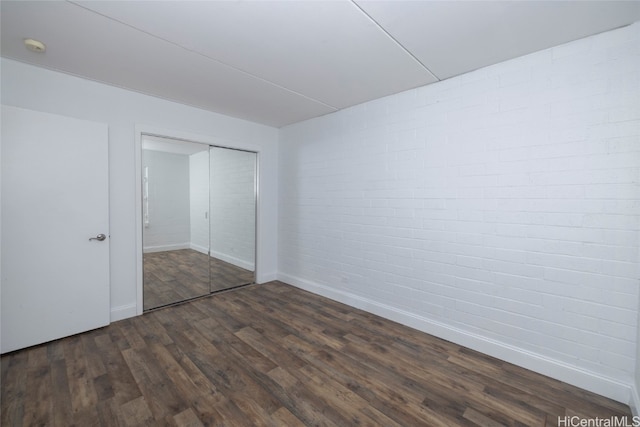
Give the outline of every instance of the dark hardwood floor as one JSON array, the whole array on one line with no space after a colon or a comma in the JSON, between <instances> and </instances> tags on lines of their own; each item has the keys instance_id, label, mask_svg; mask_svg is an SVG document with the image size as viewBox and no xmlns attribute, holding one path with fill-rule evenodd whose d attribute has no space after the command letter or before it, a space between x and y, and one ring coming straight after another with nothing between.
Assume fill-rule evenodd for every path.
<instances>
[{"instance_id":1,"label":"dark hardwood floor","mask_svg":"<svg viewBox=\"0 0 640 427\"><path fill-rule=\"evenodd\" d=\"M144 310L155 308L201 296L217 291L243 285L254 282L254 273L231 264L191 249L146 253L143 255L144 290Z\"/></svg>"},{"instance_id":2,"label":"dark hardwood floor","mask_svg":"<svg viewBox=\"0 0 640 427\"><path fill-rule=\"evenodd\" d=\"M254 283L254 272L247 270L213 257L210 258L211 286L211 291L213 292L240 286L247 284Z\"/></svg>"},{"instance_id":3,"label":"dark hardwood floor","mask_svg":"<svg viewBox=\"0 0 640 427\"><path fill-rule=\"evenodd\" d=\"M499 426L557 426L559 417L576 416L587 419L632 416L627 406L372 315L278 282L253 285L120 321L100 329L5 355L1 359L1 426L262 426Z\"/></svg>"}]
</instances>

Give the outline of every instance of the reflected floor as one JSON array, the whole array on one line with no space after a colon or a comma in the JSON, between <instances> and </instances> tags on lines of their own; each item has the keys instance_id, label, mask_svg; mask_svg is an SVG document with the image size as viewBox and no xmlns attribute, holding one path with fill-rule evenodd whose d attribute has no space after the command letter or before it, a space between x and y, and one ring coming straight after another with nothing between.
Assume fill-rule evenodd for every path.
<instances>
[{"instance_id":1,"label":"reflected floor","mask_svg":"<svg viewBox=\"0 0 640 427\"><path fill-rule=\"evenodd\" d=\"M149 253L143 254L144 276L144 310L162 306L204 295L209 293L254 282L254 273L249 271L215 258L211 258L211 288L209 283L208 255L189 249L181 250Z\"/></svg>"}]
</instances>

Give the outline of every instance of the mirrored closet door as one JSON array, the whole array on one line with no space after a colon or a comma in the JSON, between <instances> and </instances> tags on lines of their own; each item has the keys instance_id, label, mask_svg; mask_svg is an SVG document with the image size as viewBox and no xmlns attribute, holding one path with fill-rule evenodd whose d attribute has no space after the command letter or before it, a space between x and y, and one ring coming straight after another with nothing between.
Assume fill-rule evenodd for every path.
<instances>
[{"instance_id":1,"label":"mirrored closet door","mask_svg":"<svg viewBox=\"0 0 640 427\"><path fill-rule=\"evenodd\" d=\"M210 147L210 189L211 211L209 226L210 230L210 265L211 291L226 289L254 282L255 266L256 182L256 153L217 147Z\"/></svg>"},{"instance_id":2,"label":"mirrored closet door","mask_svg":"<svg viewBox=\"0 0 640 427\"><path fill-rule=\"evenodd\" d=\"M257 153L153 136L143 135L142 142L143 287L144 311L184 301L219 291L253 283L255 279L256 187Z\"/></svg>"}]
</instances>

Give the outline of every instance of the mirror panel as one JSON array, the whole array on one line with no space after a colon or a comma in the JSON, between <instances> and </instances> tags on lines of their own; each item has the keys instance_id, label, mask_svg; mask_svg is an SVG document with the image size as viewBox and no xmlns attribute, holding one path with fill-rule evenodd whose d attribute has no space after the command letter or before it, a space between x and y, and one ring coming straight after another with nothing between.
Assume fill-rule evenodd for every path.
<instances>
[{"instance_id":1,"label":"mirror panel","mask_svg":"<svg viewBox=\"0 0 640 427\"><path fill-rule=\"evenodd\" d=\"M208 145L148 136L142 139L143 203L143 282L144 310L160 307L204 295L209 293L208 235L209 183Z\"/></svg>"},{"instance_id":2,"label":"mirror panel","mask_svg":"<svg viewBox=\"0 0 640 427\"><path fill-rule=\"evenodd\" d=\"M211 258L210 263L211 291L213 292L255 282L256 190L256 173L257 153L210 146L210 200L211 205L210 232Z\"/></svg>"},{"instance_id":3,"label":"mirror panel","mask_svg":"<svg viewBox=\"0 0 640 427\"><path fill-rule=\"evenodd\" d=\"M223 290L255 282L257 179L257 153L225 148L143 134L142 143L143 275L144 311L173 304Z\"/></svg>"}]
</instances>

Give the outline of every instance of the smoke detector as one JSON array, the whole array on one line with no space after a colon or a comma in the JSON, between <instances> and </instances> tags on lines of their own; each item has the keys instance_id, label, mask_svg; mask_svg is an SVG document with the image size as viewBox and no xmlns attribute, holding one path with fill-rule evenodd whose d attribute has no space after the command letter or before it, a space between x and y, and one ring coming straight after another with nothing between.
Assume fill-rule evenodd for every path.
<instances>
[{"instance_id":1,"label":"smoke detector","mask_svg":"<svg viewBox=\"0 0 640 427\"><path fill-rule=\"evenodd\" d=\"M24 43L27 49L33 52L40 53L41 53L45 52L46 48L45 44L37 40L31 39L24 39Z\"/></svg>"}]
</instances>

